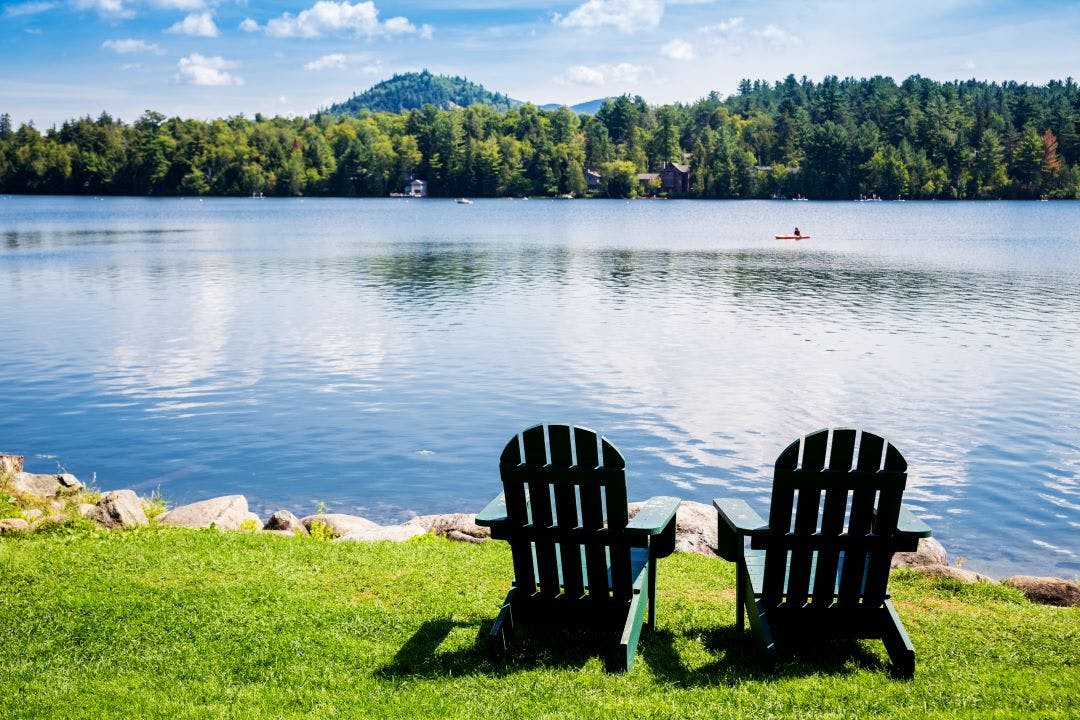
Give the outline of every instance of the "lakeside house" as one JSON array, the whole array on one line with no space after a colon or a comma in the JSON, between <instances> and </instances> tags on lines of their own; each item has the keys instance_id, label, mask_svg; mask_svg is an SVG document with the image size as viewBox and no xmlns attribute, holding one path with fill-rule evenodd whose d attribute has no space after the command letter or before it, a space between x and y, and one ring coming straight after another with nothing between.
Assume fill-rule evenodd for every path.
<instances>
[{"instance_id":1,"label":"lakeside house","mask_svg":"<svg viewBox=\"0 0 1080 720\"><path fill-rule=\"evenodd\" d=\"M585 172L586 185L587 191L597 191L600 187L602 179L602 175L598 172L588 168Z\"/></svg>"},{"instance_id":2,"label":"lakeside house","mask_svg":"<svg viewBox=\"0 0 1080 720\"><path fill-rule=\"evenodd\" d=\"M668 162L660 172L661 190L670 193L685 193L690 191L690 168L689 164L683 164Z\"/></svg>"},{"instance_id":3,"label":"lakeside house","mask_svg":"<svg viewBox=\"0 0 1080 720\"><path fill-rule=\"evenodd\" d=\"M418 179L413 179L404 186L404 195L408 197L422 198L426 198L428 194L427 183L426 181Z\"/></svg>"}]
</instances>

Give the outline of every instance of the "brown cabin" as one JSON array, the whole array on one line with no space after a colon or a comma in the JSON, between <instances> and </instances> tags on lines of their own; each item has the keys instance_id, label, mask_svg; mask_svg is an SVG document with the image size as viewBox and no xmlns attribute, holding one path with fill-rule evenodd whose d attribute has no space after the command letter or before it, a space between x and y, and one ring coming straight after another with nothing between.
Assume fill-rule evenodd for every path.
<instances>
[{"instance_id":1,"label":"brown cabin","mask_svg":"<svg viewBox=\"0 0 1080 720\"><path fill-rule=\"evenodd\" d=\"M690 168L689 164L680 164L668 162L659 173L662 191L670 193L685 193L690 191Z\"/></svg>"}]
</instances>

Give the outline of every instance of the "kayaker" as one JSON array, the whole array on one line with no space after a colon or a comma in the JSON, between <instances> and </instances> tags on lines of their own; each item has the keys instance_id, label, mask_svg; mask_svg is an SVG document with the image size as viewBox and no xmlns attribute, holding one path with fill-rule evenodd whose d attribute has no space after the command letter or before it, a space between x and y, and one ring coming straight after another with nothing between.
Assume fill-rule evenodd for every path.
<instances>
[{"instance_id":1,"label":"kayaker","mask_svg":"<svg viewBox=\"0 0 1080 720\"><path fill-rule=\"evenodd\" d=\"M797 238L802 236L799 228L795 227L793 235Z\"/></svg>"}]
</instances>

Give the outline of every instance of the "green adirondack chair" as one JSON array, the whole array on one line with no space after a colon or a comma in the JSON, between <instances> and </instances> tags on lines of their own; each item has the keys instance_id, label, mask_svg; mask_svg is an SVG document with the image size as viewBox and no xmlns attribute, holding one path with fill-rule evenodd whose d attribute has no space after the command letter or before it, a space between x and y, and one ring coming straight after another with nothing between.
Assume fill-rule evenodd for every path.
<instances>
[{"instance_id":1,"label":"green adirondack chair","mask_svg":"<svg viewBox=\"0 0 1080 720\"><path fill-rule=\"evenodd\" d=\"M718 553L737 564L737 627L744 628L744 606L754 633L772 663L778 642L806 638L877 638L883 641L897 676L910 677L914 675L915 657L913 646L891 601L887 586L893 552L916 550L919 538L931 536L931 529L900 505L907 478L907 463L896 448L875 434L848 429L821 430L789 445L776 460L768 523L742 500L714 499L719 516Z\"/></svg>"},{"instance_id":2,"label":"green adirondack chair","mask_svg":"<svg viewBox=\"0 0 1080 720\"><path fill-rule=\"evenodd\" d=\"M490 527L493 538L510 542L515 579L489 635L497 652L508 650L516 624L532 621L576 622L620 633L618 649L609 653L609 667L627 671L633 663L642 627L651 627L655 618L656 561L674 551L676 513L680 500L672 497L651 498L631 521L628 517L625 461L616 447L589 429L564 425L534 425L508 441L499 460L504 491L475 517L477 524Z\"/></svg>"}]
</instances>

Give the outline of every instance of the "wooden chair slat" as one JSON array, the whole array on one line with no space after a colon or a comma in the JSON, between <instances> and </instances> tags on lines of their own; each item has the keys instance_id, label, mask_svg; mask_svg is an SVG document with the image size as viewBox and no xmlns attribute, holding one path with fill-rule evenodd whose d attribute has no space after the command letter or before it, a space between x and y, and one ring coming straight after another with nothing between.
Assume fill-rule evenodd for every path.
<instances>
[{"instance_id":1,"label":"wooden chair slat","mask_svg":"<svg viewBox=\"0 0 1080 720\"><path fill-rule=\"evenodd\" d=\"M814 472L819 471L824 467L829 433L827 429L806 436L803 442L803 456L801 467L805 472Z\"/></svg>"},{"instance_id":2,"label":"wooden chair slat","mask_svg":"<svg viewBox=\"0 0 1080 720\"><path fill-rule=\"evenodd\" d=\"M549 425L548 428L550 457L552 466L562 468L570 468L573 464L570 427L564 425Z\"/></svg>"},{"instance_id":3,"label":"wooden chair slat","mask_svg":"<svg viewBox=\"0 0 1080 720\"><path fill-rule=\"evenodd\" d=\"M807 599L812 564L814 560L814 552L803 542L791 550L789 557L790 568L786 594L788 604L804 604ZM806 488L799 491L793 535L797 538L807 538L816 533L821 499L821 488ZM824 449L820 458L824 460Z\"/></svg>"},{"instance_id":4,"label":"wooden chair slat","mask_svg":"<svg viewBox=\"0 0 1080 720\"><path fill-rule=\"evenodd\" d=\"M577 457L577 466L582 469L589 468L596 468L600 466L599 457L597 447L597 436L593 431L583 428L575 427L573 431L574 439L574 445Z\"/></svg>"},{"instance_id":5,"label":"wooden chair slat","mask_svg":"<svg viewBox=\"0 0 1080 720\"><path fill-rule=\"evenodd\" d=\"M527 429L521 433L524 447L524 464L541 467L547 465L547 449L543 425L537 425Z\"/></svg>"},{"instance_id":6,"label":"wooden chair slat","mask_svg":"<svg viewBox=\"0 0 1080 720\"><path fill-rule=\"evenodd\" d=\"M871 433L863 432L861 436L857 468L862 471L869 472L875 472L879 470L881 466L881 459L884 440L880 437Z\"/></svg>"},{"instance_id":7,"label":"wooden chair slat","mask_svg":"<svg viewBox=\"0 0 1080 720\"><path fill-rule=\"evenodd\" d=\"M817 566L815 574L812 602L817 606L826 606L831 604L835 595L837 579L837 571L839 563L841 548L831 549L818 549L817 554ZM849 494L845 489L837 488L826 489L822 512L820 533L822 537L837 538L843 532L844 520ZM852 455L848 452L849 462Z\"/></svg>"},{"instance_id":8,"label":"wooden chair slat","mask_svg":"<svg viewBox=\"0 0 1080 720\"><path fill-rule=\"evenodd\" d=\"M865 572L865 550L853 543L845 553L845 561L837 601L843 605L857 604L861 596ZM871 485L865 485L852 491L851 508L849 513L847 534L851 538L858 538L866 535L872 531L876 496L876 488Z\"/></svg>"},{"instance_id":9,"label":"wooden chair slat","mask_svg":"<svg viewBox=\"0 0 1080 720\"><path fill-rule=\"evenodd\" d=\"M832 472L847 472L853 467L854 453L857 431L852 429L838 429L833 431L830 455L828 466Z\"/></svg>"},{"instance_id":10,"label":"wooden chair slat","mask_svg":"<svg viewBox=\"0 0 1080 720\"><path fill-rule=\"evenodd\" d=\"M572 597L581 597L585 591L582 573L581 550L582 546L580 542L572 542L560 537L558 546L562 564L563 586L564 592ZM576 493L573 485L559 484L554 487L557 521L557 528L579 530Z\"/></svg>"},{"instance_id":11,"label":"wooden chair slat","mask_svg":"<svg viewBox=\"0 0 1080 720\"><path fill-rule=\"evenodd\" d=\"M620 469L625 468L625 461L621 453L605 438L601 438L603 465L604 467Z\"/></svg>"}]
</instances>

